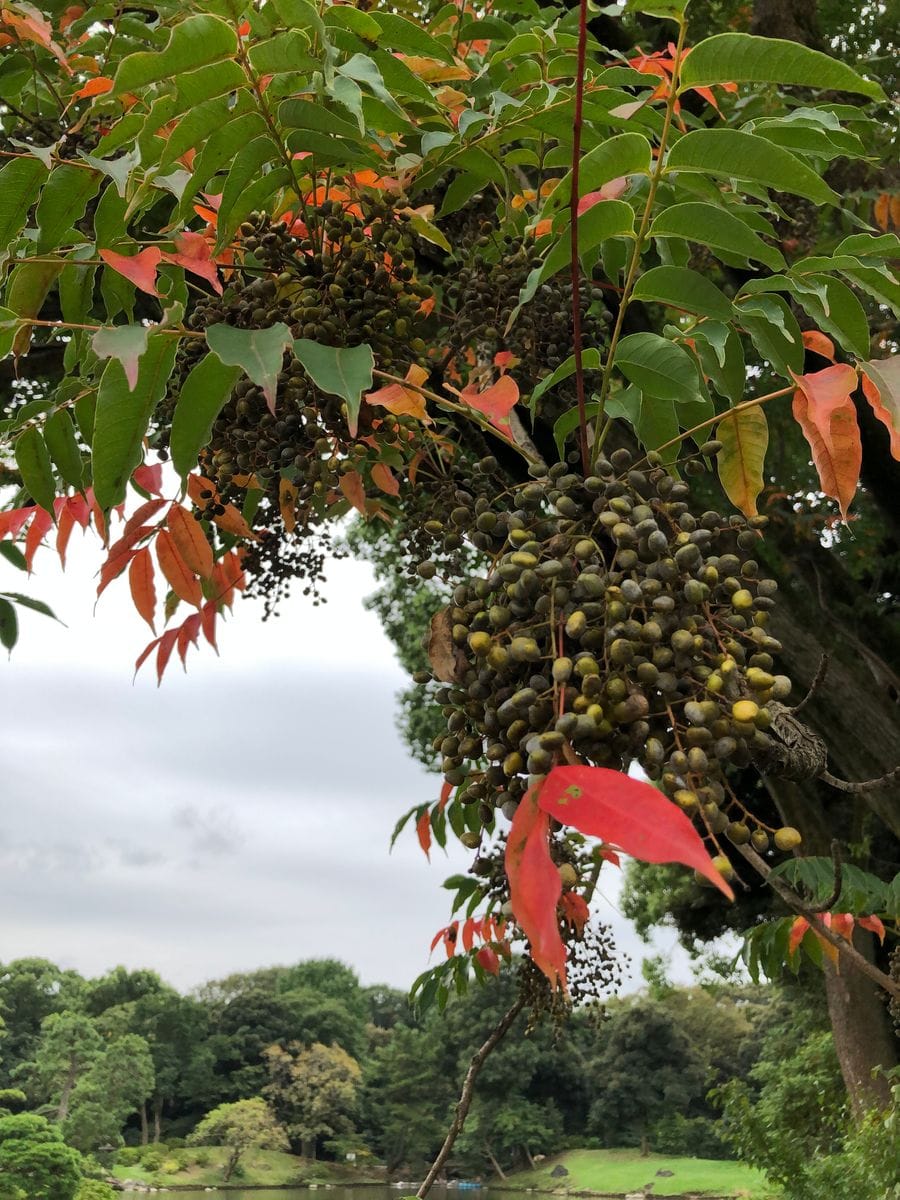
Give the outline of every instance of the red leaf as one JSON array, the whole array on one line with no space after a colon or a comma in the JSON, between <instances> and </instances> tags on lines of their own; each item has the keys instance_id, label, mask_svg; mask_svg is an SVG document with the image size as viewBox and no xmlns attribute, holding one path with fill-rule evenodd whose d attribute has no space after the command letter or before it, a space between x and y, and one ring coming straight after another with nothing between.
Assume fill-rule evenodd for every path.
<instances>
[{"instance_id":1,"label":"red leaf","mask_svg":"<svg viewBox=\"0 0 900 1200\"><path fill-rule=\"evenodd\" d=\"M467 386L460 394L460 398L470 407L485 414L493 425L508 433L510 429L508 415L519 399L519 387L510 375L502 375L491 387L479 393L476 385Z\"/></svg>"},{"instance_id":2,"label":"red leaf","mask_svg":"<svg viewBox=\"0 0 900 1200\"><path fill-rule=\"evenodd\" d=\"M157 557L161 570L176 596L188 603L199 608L202 602L202 594L199 580L182 559L171 535L166 530L159 530L156 541Z\"/></svg>"},{"instance_id":3,"label":"red leaf","mask_svg":"<svg viewBox=\"0 0 900 1200\"><path fill-rule=\"evenodd\" d=\"M399 483L388 466L378 461L371 469L371 476L372 480L381 490L387 494L395 496L399 494L400 488Z\"/></svg>"},{"instance_id":4,"label":"red leaf","mask_svg":"<svg viewBox=\"0 0 900 1200\"><path fill-rule=\"evenodd\" d=\"M136 553L129 566L129 582L132 598L138 613L150 626L155 634L155 617L156 595L154 580L154 567L149 549L145 547Z\"/></svg>"},{"instance_id":5,"label":"red leaf","mask_svg":"<svg viewBox=\"0 0 900 1200\"><path fill-rule=\"evenodd\" d=\"M168 514L167 523L175 545L183 561L190 570L202 579L211 579L213 572L214 562L212 549L199 523L185 509L178 505L173 505Z\"/></svg>"},{"instance_id":6,"label":"red leaf","mask_svg":"<svg viewBox=\"0 0 900 1200\"><path fill-rule=\"evenodd\" d=\"M365 491L362 479L356 471L348 471L340 477L339 486L345 497L362 515L366 515Z\"/></svg>"},{"instance_id":7,"label":"red leaf","mask_svg":"<svg viewBox=\"0 0 900 1200\"><path fill-rule=\"evenodd\" d=\"M232 503L228 503L223 506L224 512L216 514L213 518L214 524L224 532L246 539L255 540L256 536L239 510Z\"/></svg>"},{"instance_id":8,"label":"red leaf","mask_svg":"<svg viewBox=\"0 0 900 1200\"><path fill-rule=\"evenodd\" d=\"M610 769L584 766L559 766L552 769L541 787L538 802L541 809L562 823L613 844L627 854L642 861L658 863L679 862L696 870L733 900L733 891L714 866L700 836L684 812L652 786Z\"/></svg>"},{"instance_id":9,"label":"red leaf","mask_svg":"<svg viewBox=\"0 0 900 1200\"><path fill-rule=\"evenodd\" d=\"M103 76L99 76L87 82L79 91L74 94L74 99L88 98L111 91L114 85L114 81L110 78Z\"/></svg>"},{"instance_id":10,"label":"red leaf","mask_svg":"<svg viewBox=\"0 0 900 1200\"><path fill-rule=\"evenodd\" d=\"M486 945L480 948L475 956L476 962L486 971L495 976L499 975L500 964L498 956L492 947Z\"/></svg>"},{"instance_id":11,"label":"red leaf","mask_svg":"<svg viewBox=\"0 0 900 1200\"><path fill-rule=\"evenodd\" d=\"M572 925L580 935L589 917L589 908L583 897L576 892L568 891L563 894L560 902L564 919L571 927Z\"/></svg>"},{"instance_id":12,"label":"red leaf","mask_svg":"<svg viewBox=\"0 0 900 1200\"><path fill-rule=\"evenodd\" d=\"M166 631L159 639L157 653L156 665L158 685L161 684L162 678L178 638L179 631L177 628Z\"/></svg>"},{"instance_id":13,"label":"red leaf","mask_svg":"<svg viewBox=\"0 0 900 1200\"><path fill-rule=\"evenodd\" d=\"M100 249L99 254L109 267L126 278L142 291L158 297L156 285L156 273L162 257L161 251L152 245L132 256L126 256L107 249Z\"/></svg>"},{"instance_id":14,"label":"red leaf","mask_svg":"<svg viewBox=\"0 0 900 1200\"><path fill-rule=\"evenodd\" d=\"M476 931L476 923L474 918L470 917L464 922L462 936L462 943L464 951L468 953L473 947L474 936Z\"/></svg>"},{"instance_id":15,"label":"red leaf","mask_svg":"<svg viewBox=\"0 0 900 1200\"><path fill-rule=\"evenodd\" d=\"M218 650L216 640L215 628L217 615L217 609L214 601L207 602L201 611L201 625L202 631L207 641L218 654Z\"/></svg>"},{"instance_id":16,"label":"red leaf","mask_svg":"<svg viewBox=\"0 0 900 1200\"><path fill-rule=\"evenodd\" d=\"M435 935L430 945L430 952L432 952L445 935L446 929L442 927Z\"/></svg>"},{"instance_id":17,"label":"red leaf","mask_svg":"<svg viewBox=\"0 0 900 1200\"><path fill-rule=\"evenodd\" d=\"M510 888L510 904L515 918L531 945L531 957L540 970L544 972L553 987L559 982L565 991L566 981L566 954L557 923L557 906L562 889L559 873L549 854L549 818L538 806L537 798L533 787L524 796L517 807L507 841L505 856L505 865Z\"/></svg>"},{"instance_id":18,"label":"red leaf","mask_svg":"<svg viewBox=\"0 0 900 1200\"><path fill-rule=\"evenodd\" d=\"M156 638L147 645L138 658L135 663L135 676L155 648L159 645L161 638Z\"/></svg>"},{"instance_id":19,"label":"red leaf","mask_svg":"<svg viewBox=\"0 0 900 1200\"><path fill-rule=\"evenodd\" d=\"M148 465L144 464L135 469L132 476L135 483L145 491L156 496L162 496L162 464Z\"/></svg>"},{"instance_id":20,"label":"red leaf","mask_svg":"<svg viewBox=\"0 0 900 1200\"><path fill-rule=\"evenodd\" d=\"M186 671L186 656L189 646L198 644L201 622L201 614L198 612L191 615L184 621L178 630L177 644L178 654Z\"/></svg>"},{"instance_id":21,"label":"red leaf","mask_svg":"<svg viewBox=\"0 0 900 1200\"><path fill-rule=\"evenodd\" d=\"M124 525L122 533L123 539L128 537L135 528L144 524L169 502L164 499L160 498L147 501L138 507Z\"/></svg>"},{"instance_id":22,"label":"red leaf","mask_svg":"<svg viewBox=\"0 0 900 1200\"><path fill-rule=\"evenodd\" d=\"M427 807L420 815L416 824L416 830L419 843L430 863L431 832L430 815Z\"/></svg>"},{"instance_id":23,"label":"red leaf","mask_svg":"<svg viewBox=\"0 0 900 1200\"><path fill-rule=\"evenodd\" d=\"M831 926L834 933L848 941L852 941L852 931L855 923L855 919L853 915L849 913L834 913L832 916Z\"/></svg>"},{"instance_id":24,"label":"red leaf","mask_svg":"<svg viewBox=\"0 0 900 1200\"><path fill-rule=\"evenodd\" d=\"M63 571L65 568L68 542L75 523L75 518L68 506L64 504L58 515L57 528L56 551L59 556Z\"/></svg>"},{"instance_id":25,"label":"red leaf","mask_svg":"<svg viewBox=\"0 0 900 1200\"><path fill-rule=\"evenodd\" d=\"M444 931L443 942L444 948L447 958L452 958L455 952L459 921L453 921Z\"/></svg>"},{"instance_id":26,"label":"red leaf","mask_svg":"<svg viewBox=\"0 0 900 1200\"><path fill-rule=\"evenodd\" d=\"M886 932L883 922L877 915L870 915L857 918L857 924L862 928L876 934L883 945Z\"/></svg>"},{"instance_id":27,"label":"red leaf","mask_svg":"<svg viewBox=\"0 0 900 1200\"><path fill-rule=\"evenodd\" d=\"M835 358L835 351L833 341L818 330L802 331L802 339L804 347L833 362Z\"/></svg>"},{"instance_id":28,"label":"red leaf","mask_svg":"<svg viewBox=\"0 0 900 1200\"><path fill-rule=\"evenodd\" d=\"M857 385L857 372L848 364L837 364L818 372L794 377L798 387L793 400L793 415L800 425L809 444L823 492L838 501L844 520L857 488L862 458L861 440L856 413L851 396Z\"/></svg>"},{"instance_id":29,"label":"red leaf","mask_svg":"<svg viewBox=\"0 0 900 1200\"><path fill-rule=\"evenodd\" d=\"M173 239L176 249L175 253L162 252L162 257L165 261L177 264L208 281L216 292L221 295L223 290L209 244L201 233L186 231Z\"/></svg>"},{"instance_id":30,"label":"red leaf","mask_svg":"<svg viewBox=\"0 0 900 1200\"><path fill-rule=\"evenodd\" d=\"M53 524L53 516L40 506L35 506L35 513L26 535L24 555L26 560L28 573L31 574L34 557L45 536Z\"/></svg>"},{"instance_id":31,"label":"red leaf","mask_svg":"<svg viewBox=\"0 0 900 1200\"><path fill-rule=\"evenodd\" d=\"M117 541L109 550L107 558L101 568L99 585L97 591L98 598L109 584L122 573L137 552L134 547L141 538L154 531L153 527L145 525L132 528Z\"/></svg>"},{"instance_id":32,"label":"red leaf","mask_svg":"<svg viewBox=\"0 0 900 1200\"><path fill-rule=\"evenodd\" d=\"M442 785L439 803L439 810L443 811L452 794L453 789L453 785L447 782Z\"/></svg>"},{"instance_id":33,"label":"red leaf","mask_svg":"<svg viewBox=\"0 0 900 1200\"><path fill-rule=\"evenodd\" d=\"M21 508L0 512L0 537L10 534L11 538L15 539L25 525L32 517L36 511L36 506L31 505Z\"/></svg>"}]
</instances>

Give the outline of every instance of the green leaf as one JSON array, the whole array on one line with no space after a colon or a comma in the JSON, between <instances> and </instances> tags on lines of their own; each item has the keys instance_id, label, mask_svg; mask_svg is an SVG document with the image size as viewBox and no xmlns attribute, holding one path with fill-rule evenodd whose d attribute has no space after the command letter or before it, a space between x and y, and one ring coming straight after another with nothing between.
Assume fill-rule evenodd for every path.
<instances>
[{"instance_id":1,"label":"green leaf","mask_svg":"<svg viewBox=\"0 0 900 1200\"><path fill-rule=\"evenodd\" d=\"M192 368L180 390L172 422L170 444L173 466L183 480L196 466L200 450L209 443L213 424L241 374L241 366L224 364L215 353L209 353Z\"/></svg>"},{"instance_id":2,"label":"green leaf","mask_svg":"<svg viewBox=\"0 0 900 1200\"><path fill-rule=\"evenodd\" d=\"M53 504L57 490L51 462L47 447L38 429L33 425L23 431L16 440L14 449L16 462L25 488L33 500L50 514L54 511Z\"/></svg>"},{"instance_id":3,"label":"green leaf","mask_svg":"<svg viewBox=\"0 0 900 1200\"><path fill-rule=\"evenodd\" d=\"M693 403L699 399L699 382L697 370L689 354L682 348L656 334L648 333L636 333L622 339L617 348L615 362L620 371L648 397L666 399L679 403Z\"/></svg>"},{"instance_id":4,"label":"green leaf","mask_svg":"<svg viewBox=\"0 0 900 1200\"><path fill-rule=\"evenodd\" d=\"M876 235L865 233L859 233L846 238L835 247L833 254L836 257L847 255L862 258L870 257L885 258L900 258L900 238L897 234L891 233Z\"/></svg>"},{"instance_id":5,"label":"green leaf","mask_svg":"<svg viewBox=\"0 0 900 1200\"><path fill-rule=\"evenodd\" d=\"M668 443L672 443L663 454L664 461L669 465L677 460L680 450L679 434L680 426L675 404L671 398L642 394L640 400L640 411L635 431L643 448L649 451L657 449Z\"/></svg>"},{"instance_id":6,"label":"green leaf","mask_svg":"<svg viewBox=\"0 0 900 1200\"><path fill-rule=\"evenodd\" d=\"M49 617L55 620L59 621L52 609L45 603L32 597L17 593L4 592L0 593L3 597L12 601L16 604Z\"/></svg>"},{"instance_id":7,"label":"green leaf","mask_svg":"<svg viewBox=\"0 0 900 1200\"><path fill-rule=\"evenodd\" d=\"M866 80L845 63L797 42L740 33L722 33L695 44L682 66L680 90L724 82L763 82L859 93L877 99L884 99L884 92L877 82Z\"/></svg>"},{"instance_id":8,"label":"green leaf","mask_svg":"<svg viewBox=\"0 0 900 1200\"><path fill-rule=\"evenodd\" d=\"M0 361L12 351L19 325L19 320L16 313L9 309L0 307Z\"/></svg>"},{"instance_id":9,"label":"green leaf","mask_svg":"<svg viewBox=\"0 0 900 1200\"><path fill-rule=\"evenodd\" d=\"M720 422L716 429L716 437L724 444L716 459L719 478L726 494L735 506L747 517L756 516L758 511L756 501L765 484L763 469L769 439L767 419L761 405L738 411Z\"/></svg>"},{"instance_id":10,"label":"green leaf","mask_svg":"<svg viewBox=\"0 0 900 1200\"><path fill-rule=\"evenodd\" d=\"M630 12L637 12L652 16L666 18L681 22L689 0L626 0L625 11Z\"/></svg>"},{"instance_id":11,"label":"green leaf","mask_svg":"<svg viewBox=\"0 0 900 1200\"><path fill-rule=\"evenodd\" d=\"M554 441L561 461L565 459L565 448L566 442L570 435L580 427L580 415L577 405L560 416L555 422L553 428ZM590 427L597 414L600 405L596 402L592 402L585 405L585 417Z\"/></svg>"},{"instance_id":12,"label":"green leaf","mask_svg":"<svg viewBox=\"0 0 900 1200\"><path fill-rule=\"evenodd\" d=\"M150 83L165 79L172 79L194 69L219 60L235 58L238 48L237 37L233 27L211 14L198 14L189 17L172 28L166 46L160 51L143 51L128 56L122 60L116 74L113 95L120 95L124 92L138 90Z\"/></svg>"},{"instance_id":13,"label":"green leaf","mask_svg":"<svg viewBox=\"0 0 900 1200\"><path fill-rule=\"evenodd\" d=\"M649 237L666 238L683 238L738 257L762 262L775 270L783 268L785 261L780 251L767 243L749 228L743 220L724 209L711 204L692 201L674 205L662 211L653 221Z\"/></svg>"},{"instance_id":14,"label":"green leaf","mask_svg":"<svg viewBox=\"0 0 900 1200\"><path fill-rule=\"evenodd\" d=\"M78 446L74 424L67 409L59 408L47 418L44 427L44 439L50 457L66 483L80 490L83 485L83 464L81 452Z\"/></svg>"},{"instance_id":15,"label":"green leaf","mask_svg":"<svg viewBox=\"0 0 900 1200\"><path fill-rule=\"evenodd\" d=\"M634 214L630 206L623 201L609 200L594 205L578 217L579 253L582 258L607 239L618 236L633 234ZM530 273L519 297L519 307L531 300L536 293L539 286L558 272L569 266L571 259L571 228L567 228L561 237L550 249L541 266Z\"/></svg>"},{"instance_id":16,"label":"green leaf","mask_svg":"<svg viewBox=\"0 0 900 1200\"><path fill-rule=\"evenodd\" d=\"M260 74L273 75L278 73L306 71L317 67L317 61L309 55L310 43L307 35L295 30L290 30L276 35L270 39L256 44L249 50L249 59L255 71Z\"/></svg>"},{"instance_id":17,"label":"green leaf","mask_svg":"<svg viewBox=\"0 0 900 1200\"><path fill-rule=\"evenodd\" d=\"M139 361L148 348L149 327L134 324L100 328L92 337L92 350L100 360L115 358L122 364L130 390L135 387L138 379Z\"/></svg>"},{"instance_id":18,"label":"green leaf","mask_svg":"<svg viewBox=\"0 0 900 1200\"><path fill-rule=\"evenodd\" d=\"M648 172L651 160L650 143L643 136L633 133L625 133L611 137L584 155L579 164L579 192L583 196L615 178L635 174ZM572 173L571 169L547 198L542 208L542 216L548 216L571 200Z\"/></svg>"},{"instance_id":19,"label":"green leaf","mask_svg":"<svg viewBox=\"0 0 900 1200\"><path fill-rule=\"evenodd\" d=\"M419 236L444 250L448 253L452 253L453 249L446 237L438 228L418 213L413 213L410 217L410 226Z\"/></svg>"},{"instance_id":20,"label":"green leaf","mask_svg":"<svg viewBox=\"0 0 900 1200\"><path fill-rule=\"evenodd\" d=\"M14 606L7 600L0 597L0 644L10 652L18 641L18 621Z\"/></svg>"},{"instance_id":21,"label":"green leaf","mask_svg":"<svg viewBox=\"0 0 900 1200\"><path fill-rule=\"evenodd\" d=\"M232 214L239 199L253 181L263 176L262 167L280 156L280 150L270 136L262 135L240 149L232 161L224 187L218 212L217 235L217 246L221 247L228 244L240 218L232 221Z\"/></svg>"},{"instance_id":22,"label":"green leaf","mask_svg":"<svg viewBox=\"0 0 900 1200\"><path fill-rule=\"evenodd\" d=\"M177 347L177 339L160 333L150 338L147 350L140 361L137 385L133 390L129 388L122 364L116 359L110 360L101 377L97 400L92 449L93 485L97 501L105 511L123 502L132 472L142 461L142 443L155 407L165 395L167 383L173 369Z\"/></svg>"},{"instance_id":23,"label":"green leaf","mask_svg":"<svg viewBox=\"0 0 900 1200\"><path fill-rule=\"evenodd\" d=\"M802 196L821 204L839 204L840 198L810 166L789 152L765 139L734 129L695 129L682 137L671 149L666 164L666 172L687 171L761 184L770 188Z\"/></svg>"},{"instance_id":24,"label":"green leaf","mask_svg":"<svg viewBox=\"0 0 900 1200\"><path fill-rule=\"evenodd\" d=\"M740 336L735 329L710 321L697 324L691 331L691 336L704 373L719 393L734 403L741 402L746 382L746 368L743 344Z\"/></svg>"},{"instance_id":25,"label":"green leaf","mask_svg":"<svg viewBox=\"0 0 900 1200\"><path fill-rule=\"evenodd\" d=\"M287 99L281 103L278 109L278 120L284 127L312 130L352 140L358 137L358 131L355 125L334 113L321 102L316 103L303 99Z\"/></svg>"},{"instance_id":26,"label":"green leaf","mask_svg":"<svg viewBox=\"0 0 900 1200\"><path fill-rule=\"evenodd\" d=\"M272 0L272 6L277 13L280 19L288 28L305 30L310 28L323 45L327 42L325 27L316 7L307 0Z\"/></svg>"},{"instance_id":27,"label":"green leaf","mask_svg":"<svg viewBox=\"0 0 900 1200\"><path fill-rule=\"evenodd\" d=\"M335 348L323 345L307 339L298 339L293 344L295 354L312 380L321 390L338 396L346 401L348 409L348 424L352 436L356 436L357 421L363 392L372 388L374 359L370 345L362 345L351 348Z\"/></svg>"},{"instance_id":28,"label":"green leaf","mask_svg":"<svg viewBox=\"0 0 900 1200\"><path fill-rule=\"evenodd\" d=\"M15 267L11 274L6 297L9 307L20 317L32 317L37 316L52 285L62 270L65 263L61 260L57 262L52 261L24 262ZM18 354L25 353L29 347L31 326L26 324L20 326L13 345L14 351Z\"/></svg>"},{"instance_id":29,"label":"green leaf","mask_svg":"<svg viewBox=\"0 0 900 1200\"><path fill-rule=\"evenodd\" d=\"M531 394L529 404L533 414L536 410L536 405L539 399L548 391L562 381L575 373L575 354L569 357L535 387ZM582 354L582 364L585 371L592 370L599 370L602 365L600 351L595 348L586 348Z\"/></svg>"},{"instance_id":30,"label":"green leaf","mask_svg":"<svg viewBox=\"0 0 900 1200\"><path fill-rule=\"evenodd\" d=\"M58 288L60 306L64 320L77 323L86 323L92 307L94 282L97 268L93 263L80 265L78 261L82 258L96 258L96 249L92 246L77 249L72 253L59 277Z\"/></svg>"},{"instance_id":31,"label":"green leaf","mask_svg":"<svg viewBox=\"0 0 900 1200\"><path fill-rule=\"evenodd\" d=\"M10 244L23 228L29 211L40 191L42 185L48 177L48 171L35 157L12 159L0 169L0 261L5 254Z\"/></svg>"},{"instance_id":32,"label":"green leaf","mask_svg":"<svg viewBox=\"0 0 900 1200\"><path fill-rule=\"evenodd\" d=\"M829 275L813 275L803 277L804 284L807 280L823 289L825 297L824 303L819 292L809 290L795 291L798 301L816 322L820 330L836 338L842 347L861 358L865 358L869 354L870 340L868 321L862 305L856 295L841 281Z\"/></svg>"},{"instance_id":33,"label":"green leaf","mask_svg":"<svg viewBox=\"0 0 900 1200\"><path fill-rule=\"evenodd\" d=\"M24 555L17 545L10 541L6 540L0 540L0 556L4 557L15 568L23 571L27 571L27 561Z\"/></svg>"},{"instance_id":34,"label":"green leaf","mask_svg":"<svg viewBox=\"0 0 900 1200\"><path fill-rule=\"evenodd\" d=\"M656 301L677 309L684 310L726 322L732 319L733 313L731 302L717 286L697 272L686 267L670 266L660 266L651 269L639 278L633 292L634 299Z\"/></svg>"},{"instance_id":35,"label":"green leaf","mask_svg":"<svg viewBox=\"0 0 900 1200\"><path fill-rule=\"evenodd\" d=\"M801 374L803 370L804 352L801 333L795 317L783 297L774 295L758 295L736 302L735 309L739 323L745 328L760 355L769 362L776 372L789 380L793 373Z\"/></svg>"},{"instance_id":36,"label":"green leaf","mask_svg":"<svg viewBox=\"0 0 900 1200\"><path fill-rule=\"evenodd\" d=\"M284 351L292 347L292 336L290 330L285 324L278 322L267 328L244 330L222 323L209 326L205 333L208 345L225 365L240 367L264 392L270 410L274 415L277 384L277 378L282 369Z\"/></svg>"},{"instance_id":37,"label":"green leaf","mask_svg":"<svg viewBox=\"0 0 900 1200\"><path fill-rule=\"evenodd\" d=\"M437 60L448 65L453 65L455 60L451 50L425 31L421 25L402 16L387 12L380 11L373 14L381 30L379 44L408 55L423 56Z\"/></svg>"}]
</instances>

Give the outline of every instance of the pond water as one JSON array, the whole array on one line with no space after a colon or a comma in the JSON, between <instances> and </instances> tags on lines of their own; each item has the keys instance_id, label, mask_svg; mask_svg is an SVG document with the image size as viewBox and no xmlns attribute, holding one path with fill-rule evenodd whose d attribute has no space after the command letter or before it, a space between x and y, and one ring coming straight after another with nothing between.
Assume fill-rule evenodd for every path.
<instances>
[{"instance_id":1,"label":"pond water","mask_svg":"<svg viewBox=\"0 0 900 1200\"><path fill-rule=\"evenodd\" d=\"M376 1185L363 1187L297 1188L220 1190L212 1192L201 1190L179 1190L166 1193L175 1200L403 1200L414 1195L417 1185L412 1184L407 1188ZM487 1194L481 1189L447 1189L435 1187L430 1194L437 1200L465 1200Z\"/></svg>"}]
</instances>

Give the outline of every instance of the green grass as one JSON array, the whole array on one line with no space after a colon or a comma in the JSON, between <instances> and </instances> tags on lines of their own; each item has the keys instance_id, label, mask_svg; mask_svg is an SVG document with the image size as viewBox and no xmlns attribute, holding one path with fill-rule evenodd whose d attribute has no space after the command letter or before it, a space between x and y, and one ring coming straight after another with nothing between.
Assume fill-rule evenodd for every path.
<instances>
[{"instance_id":1,"label":"green grass","mask_svg":"<svg viewBox=\"0 0 900 1200\"><path fill-rule=\"evenodd\" d=\"M377 1176L363 1169L330 1163L315 1162L277 1151L249 1150L241 1158L238 1170L229 1184L235 1187L251 1187L295 1185L302 1186L311 1182L342 1184L373 1182ZM140 1164L115 1166L112 1171L117 1179L130 1180L159 1187L203 1187L221 1185L229 1152L223 1147L196 1148L162 1153L163 1160L184 1159L189 1164L176 1171L149 1171ZM208 1166L199 1166L193 1162L193 1155L201 1154L210 1156Z\"/></svg>"},{"instance_id":2,"label":"green grass","mask_svg":"<svg viewBox=\"0 0 900 1200\"><path fill-rule=\"evenodd\" d=\"M587 1191L610 1195L639 1192L648 1184L653 1183L651 1196L701 1195L720 1197L739 1197L743 1200L768 1200L779 1195L766 1181L761 1172L737 1162L676 1157L652 1154L643 1159L637 1150L576 1150L548 1159L536 1169L511 1176L504 1188L520 1190L530 1188L541 1191L567 1193ZM551 1174L554 1167L560 1164L567 1168L569 1175L555 1178ZM671 1176L657 1176L659 1170L672 1172Z\"/></svg>"}]
</instances>

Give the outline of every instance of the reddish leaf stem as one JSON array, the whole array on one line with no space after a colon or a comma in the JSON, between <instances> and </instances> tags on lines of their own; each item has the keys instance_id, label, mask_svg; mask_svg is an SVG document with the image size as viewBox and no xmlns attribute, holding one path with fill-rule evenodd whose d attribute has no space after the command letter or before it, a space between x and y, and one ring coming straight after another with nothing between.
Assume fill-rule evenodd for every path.
<instances>
[{"instance_id":1,"label":"reddish leaf stem","mask_svg":"<svg viewBox=\"0 0 900 1200\"><path fill-rule=\"evenodd\" d=\"M575 103L573 127L572 173L570 203L572 311L573 345L575 364L575 380L579 419L579 436L583 471L585 476L589 473L590 466L584 376L582 352L582 334L580 304L580 265L578 235L579 181L587 33L587 0L580 0Z\"/></svg>"}]
</instances>

